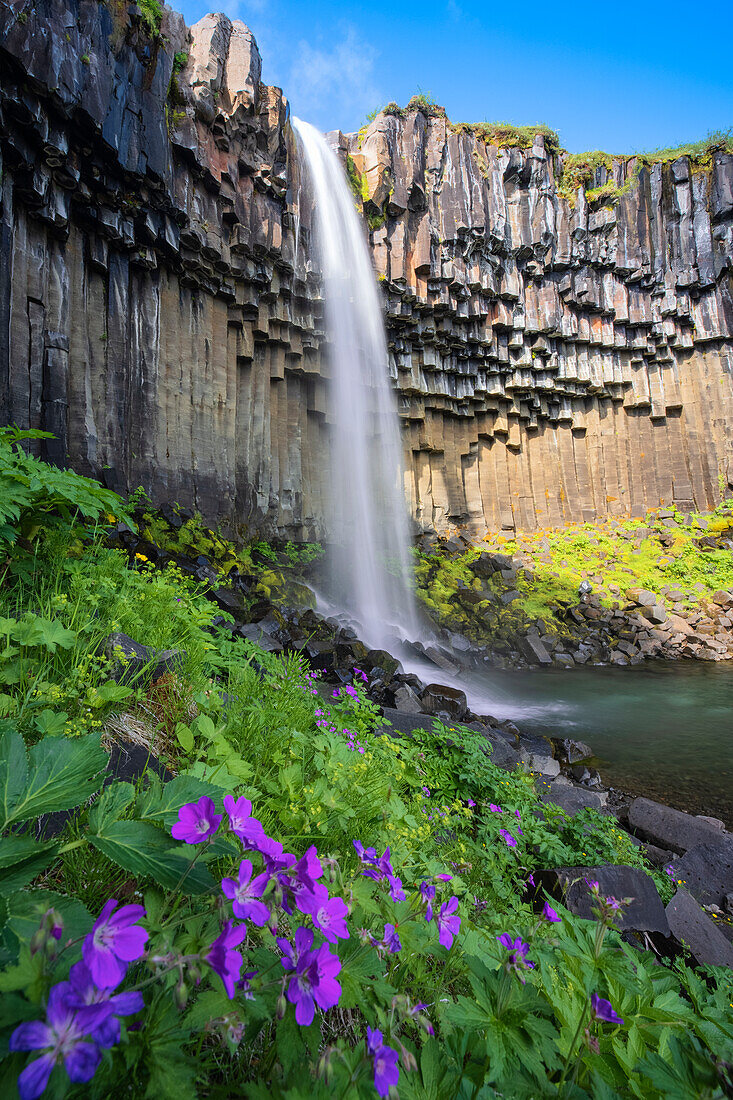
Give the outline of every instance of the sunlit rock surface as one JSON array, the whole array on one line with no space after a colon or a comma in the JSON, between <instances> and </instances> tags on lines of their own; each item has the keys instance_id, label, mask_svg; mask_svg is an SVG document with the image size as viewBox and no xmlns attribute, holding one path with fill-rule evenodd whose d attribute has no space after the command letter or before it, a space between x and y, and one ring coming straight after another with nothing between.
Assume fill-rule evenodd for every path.
<instances>
[{"instance_id":1,"label":"sunlit rock surface","mask_svg":"<svg viewBox=\"0 0 733 1100\"><path fill-rule=\"evenodd\" d=\"M91 0L0 1L0 420L54 431L44 453L123 490L144 484L155 499L176 499L217 520L298 536L324 535L329 417L318 276L310 260L309 212L295 203L298 170L282 92L261 82L262 62L249 29L223 16L207 16L189 31L180 16L165 8L160 39L152 37L135 4ZM499 149L416 109L403 117L380 115L361 135L332 135L360 176L377 272L383 281L389 342L405 432L408 498L421 527L530 528L675 502L682 508L711 506L733 479L733 156L717 153L706 171L684 159L643 169L627 191L607 207L557 193L562 161L538 137L531 149ZM621 188L636 165L618 161L611 180Z\"/></svg>"}]
</instances>

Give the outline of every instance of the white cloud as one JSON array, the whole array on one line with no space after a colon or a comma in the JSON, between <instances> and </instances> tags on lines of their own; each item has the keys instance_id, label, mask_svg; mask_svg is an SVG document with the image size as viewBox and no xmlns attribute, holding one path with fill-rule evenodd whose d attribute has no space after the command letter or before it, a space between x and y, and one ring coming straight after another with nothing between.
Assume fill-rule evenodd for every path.
<instances>
[{"instance_id":1,"label":"white cloud","mask_svg":"<svg viewBox=\"0 0 733 1100\"><path fill-rule=\"evenodd\" d=\"M382 105L383 97L372 76L377 53L368 42L360 38L354 28L347 28L341 39L324 49L316 48L303 39L299 42L290 71L285 83L285 90L295 114L323 128L354 128L367 113Z\"/></svg>"}]
</instances>

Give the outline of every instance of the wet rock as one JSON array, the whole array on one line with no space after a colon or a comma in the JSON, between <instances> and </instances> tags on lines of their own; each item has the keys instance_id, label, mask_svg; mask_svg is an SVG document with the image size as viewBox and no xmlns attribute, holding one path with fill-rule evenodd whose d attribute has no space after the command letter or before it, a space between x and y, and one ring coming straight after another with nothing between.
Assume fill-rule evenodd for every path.
<instances>
[{"instance_id":1,"label":"wet rock","mask_svg":"<svg viewBox=\"0 0 733 1100\"><path fill-rule=\"evenodd\" d=\"M557 753L564 763L571 765L583 762L589 759L594 755L591 747L582 741L571 738L553 738L552 742L556 747Z\"/></svg>"},{"instance_id":2,"label":"wet rock","mask_svg":"<svg viewBox=\"0 0 733 1100\"><path fill-rule=\"evenodd\" d=\"M725 966L733 968L733 946L687 890L679 889L666 908L666 914L671 932L680 943L687 945L699 965Z\"/></svg>"},{"instance_id":3,"label":"wet rock","mask_svg":"<svg viewBox=\"0 0 733 1100\"><path fill-rule=\"evenodd\" d=\"M402 712L412 714L421 713L423 709L421 700L413 688L406 684L403 684L395 690L394 696L396 709Z\"/></svg>"},{"instance_id":4,"label":"wet rock","mask_svg":"<svg viewBox=\"0 0 733 1100\"><path fill-rule=\"evenodd\" d=\"M520 650L525 658L532 664L548 665L552 665L552 657L539 637L530 634L524 637L519 637L518 642Z\"/></svg>"},{"instance_id":5,"label":"wet rock","mask_svg":"<svg viewBox=\"0 0 733 1100\"><path fill-rule=\"evenodd\" d=\"M254 643L267 652L274 653L279 653L283 652L283 645L274 637L262 629L259 624L253 623L239 625L236 629L236 633L244 639Z\"/></svg>"},{"instance_id":6,"label":"wet rock","mask_svg":"<svg viewBox=\"0 0 733 1100\"><path fill-rule=\"evenodd\" d=\"M422 707L425 712L434 716L459 721L465 716L467 709L467 701L465 693L461 690L437 684L428 684L421 697Z\"/></svg>"},{"instance_id":7,"label":"wet rock","mask_svg":"<svg viewBox=\"0 0 733 1100\"><path fill-rule=\"evenodd\" d=\"M631 803L628 813L629 826L642 837L663 848L668 848L677 852L685 852L699 844L720 839L720 830L709 823L684 812L668 807L645 798L637 798Z\"/></svg>"},{"instance_id":8,"label":"wet rock","mask_svg":"<svg viewBox=\"0 0 733 1100\"><path fill-rule=\"evenodd\" d=\"M675 880L681 880L688 891L702 904L723 906L726 895L733 892L733 836L727 833L715 841L710 841L691 847L680 859L673 861Z\"/></svg>"},{"instance_id":9,"label":"wet rock","mask_svg":"<svg viewBox=\"0 0 733 1100\"><path fill-rule=\"evenodd\" d=\"M670 928L664 907L652 878L640 869L626 866L601 865L596 867L575 867L539 871L539 880L552 896L559 898L571 912L583 918L594 919L593 907L595 903L588 882L598 881L602 896L620 899L628 897L633 899L617 923L623 932L656 932L668 937Z\"/></svg>"},{"instance_id":10,"label":"wet rock","mask_svg":"<svg viewBox=\"0 0 733 1100\"><path fill-rule=\"evenodd\" d=\"M399 661L384 650L369 650L364 663L370 668L379 668L389 677L393 676L395 673L402 672L402 667Z\"/></svg>"},{"instance_id":11,"label":"wet rock","mask_svg":"<svg viewBox=\"0 0 733 1100\"><path fill-rule=\"evenodd\" d=\"M103 641L103 651L111 662L110 678L120 684L131 684L143 680L154 682L164 674L178 671L187 658L186 652L178 649L159 650L140 644L126 634L120 633L112 633Z\"/></svg>"},{"instance_id":12,"label":"wet rock","mask_svg":"<svg viewBox=\"0 0 733 1100\"><path fill-rule=\"evenodd\" d=\"M245 616L246 606L244 598L239 592L226 588L221 587L214 591L211 596L220 608L236 619L240 619Z\"/></svg>"}]
</instances>

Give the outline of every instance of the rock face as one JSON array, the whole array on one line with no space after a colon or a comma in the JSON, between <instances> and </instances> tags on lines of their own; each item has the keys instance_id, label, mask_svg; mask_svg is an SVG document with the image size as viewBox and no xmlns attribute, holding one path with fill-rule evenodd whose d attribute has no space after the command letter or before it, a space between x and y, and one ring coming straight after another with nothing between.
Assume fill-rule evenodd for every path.
<instances>
[{"instance_id":1,"label":"rock face","mask_svg":"<svg viewBox=\"0 0 733 1100\"><path fill-rule=\"evenodd\" d=\"M498 148L434 112L418 109L379 116L365 131L340 138L362 178L368 212L380 211L385 223L371 232L375 265L384 283L391 354L411 460L409 490L414 514L426 528L464 521L476 531L553 526L609 513L638 515L662 501L703 507L719 500L719 481L733 483L733 348L732 344L733 156L716 152L707 171L692 165L688 157L640 168L632 158L597 170L591 185L617 184L617 197L604 206L590 202L583 188L566 197L561 193L563 158L547 148L540 134L530 149Z\"/></svg>"},{"instance_id":2,"label":"rock face","mask_svg":"<svg viewBox=\"0 0 733 1100\"><path fill-rule=\"evenodd\" d=\"M222 15L207 16L189 30L179 15L164 7L160 35L153 34L138 7L119 0L0 0L0 420L54 432L41 453L126 491L142 483L156 501L176 499L208 518L301 538L325 535L329 412L318 275L311 264L309 211L296 204L298 169L283 93L262 83L260 55L247 27ZM415 520L426 530L465 522L474 530L551 525L607 513L639 513L663 501L702 508L718 500L721 480L733 483L733 293L733 157L717 152L704 172L684 158L635 173L633 162L615 162L611 175L620 193L609 207L560 192L562 161L538 136L530 149L500 149L417 109L401 117L381 114L361 136L333 135L362 177L375 264L384 287L389 342L404 428L407 494Z\"/></svg>"},{"instance_id":3,"label":"rock face","mask_svg":"<svg viewBox=\"0 0 733 1100\"><path fill-rule=\"evenodd\" d=\"M199 509L211 521L228 520L265 530L307 535L323 529L322 453L326 449L324 383L320 371L319 292L303 247L296 253L288 162L287 104L280 90L262 85L260 56L249 29L223 15L207 16L189 31L181 17L165 7L159 37L152 36L137 7L115 0L40 0L32 5L0 1L0 422L49 429L58 437L42 446L45 457L99 477L116 490L145 485L155 500L176 500Z\"/></svg>"}]
</instances>

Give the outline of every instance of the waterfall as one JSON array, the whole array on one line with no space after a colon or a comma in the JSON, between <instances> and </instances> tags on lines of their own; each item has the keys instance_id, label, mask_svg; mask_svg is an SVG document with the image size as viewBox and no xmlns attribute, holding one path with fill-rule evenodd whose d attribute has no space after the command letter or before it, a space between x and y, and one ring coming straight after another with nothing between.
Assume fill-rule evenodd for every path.
<instances>
[{"instance_id":1,"label":"waterfall","mask_svg":"<svg viewBox=\"0 0 733 1100\"><path fill-rule=\"evenodd\" d=\"M400 432L395 392L391 383L381 301L362 220L355 205L342 164L319 131L296 118L291 119L306 170L304 183L313 204L316 254L322 275L329 374L329 420L332 424L331 471L331 528L335 545L331 599L352 617L362 638L374 648L389 648L397 639L416 634L415 604L409 581L411 571L408 518L404 494Z\"/></svg>"}]
</instances>

